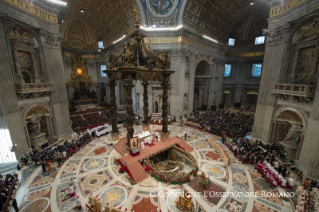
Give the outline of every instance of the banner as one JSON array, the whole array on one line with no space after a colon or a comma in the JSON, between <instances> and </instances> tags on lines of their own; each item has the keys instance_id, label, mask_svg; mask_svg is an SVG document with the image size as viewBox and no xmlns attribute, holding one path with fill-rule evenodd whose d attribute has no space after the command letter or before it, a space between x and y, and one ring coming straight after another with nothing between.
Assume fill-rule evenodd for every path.
<instances>
[{"instance_id":1,"label":"banner","mask_svg":"<svg viewBox=\"0 0 319 212\"><path fill-rule=\"evenodd\" d=\"M38 17L48 22L53 23L58 23L57 14L50 12L47 11L31 3L26 0L3 0L6 2L20 9Z\"/></svg>"}]
</instances>

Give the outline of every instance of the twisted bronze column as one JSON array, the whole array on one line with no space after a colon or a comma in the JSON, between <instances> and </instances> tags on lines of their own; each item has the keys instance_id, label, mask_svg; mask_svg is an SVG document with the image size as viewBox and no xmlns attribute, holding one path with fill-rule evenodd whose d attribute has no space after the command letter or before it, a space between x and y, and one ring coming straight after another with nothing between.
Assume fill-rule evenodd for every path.
<instances>
[{"instance_id":1,"label":"twisted bronze column","mask_svg":"<svg viewBox=\"0 0 319 212\"><path fill-rule=\"evenodd\" d=\"M117 124L118 126L118 115L116 102L116 98L115 91L116 82L117 81L109 79L110 93L110 97L111 111L112 129L112 133L116 133L120 132L118 130Z\"/></svg>"},{"instance_id":2,"label":"twisted bronze column","mask_svg":"<svg viewBox=\"0 0 319 212\"><path fill-rule=\"evenodd\" d=\"M143 124L149 124L148 113L149 112L148 105L148 89L147 91L149 83L148 81L143 81L142 84L144 89L143 92L143 101L144 105L143 107L144 115L144 119Z\"/></svg>"},{"instance_id":3,"label":"twisted bronze column","mask_svg":"<svg viewBox=\"0 0 319 212\"><path fill-rule=\"evenodd\" d=\"M163 109L162 116L162 120L163 118L162 125L162 133L167 133L168 131L167 127L168 119L167 114L168 116L168 90L170 82L169 81L169 75L164 75L164 80L161 84L161 85L163 89L163 102L162 111Z\"/></svg>"},{"instance_id":4,"label":"twisted bronze column","mask_svg":"<svg viewBox=\"0 0 319 212\"><path fill-rule=\"evenodd\" d=\"M134 131L133 125L134 119L133 109L132 102L133 104L132 93L132 88L134 87L133 83L133 79L132 75L125 75L124 82L124 86L126 93L126 121L127 137L127 141L129 145L129 139L133 137Z\"/></svg>"}]
</instances>

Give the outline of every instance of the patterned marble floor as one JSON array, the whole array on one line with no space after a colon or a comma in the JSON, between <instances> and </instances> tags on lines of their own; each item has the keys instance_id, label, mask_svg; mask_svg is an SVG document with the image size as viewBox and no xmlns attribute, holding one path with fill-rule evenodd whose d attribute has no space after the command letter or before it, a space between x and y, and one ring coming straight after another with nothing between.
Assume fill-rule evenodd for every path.
<instances>
[{"instance_id":1,"label":"patterned marble floor","mask_svg":"<svg viewBox=\"0 0 319 212\"><path fill-rule=\"evenodd\" d=\"M110 137L104 136L95 140L78 152L60 167L54 164L50 173L42 173L41 167L21 170L20 176L23 175L22 184L17 194L17 200L21 212L31 212L36 211L55 212L59 211L64 212L74 211L75 199L68 196L68 187L75 168L79 182L76 186L76 194L81 197L83 204L88 201L88 195L92 193L100 198L103 204L109 203L118 207L142 211L157 211L158 207L163 212L173 212L178 211L175 201L178 199L172 195L165 198L164 191L174 195L174 192L180 192L183 187L192 192L198 192L193 201L197 212L213 211L224 212L251 212L266 212L293 211L290 198L268 197L262 196L262 192L270 192L274 194L285 191L281 188L273 189L264 181L253 167L241 164L225 146L223 147L231 157L232 164L226 167L217 151L211 146L205 142L207 136L218 141L220 137L186 127L180 127L176 125L169 125L170 136L187 136L186 142L194 148L193 154L197 160L200 169L199 174L203 171L211 178L211 186L205 190L198 188L198 178L193 179L190 183L182 185L168 185L161 182L157 182L154 178L150 177L136 185L131 185L127 178L127 173L120 174L119 169L113 161L121 156L111 147L105 143ZM234 195L234 197L212 197L215 192L230 192L234 193L245 192L256 192L257 196L253 197L242 197ZM135 126L135 133L142 132L141 127ZM121 130L121 137L127 136L125 130ZM153 125L153 131L162 127Z\"/></svg>"}]
</instances>

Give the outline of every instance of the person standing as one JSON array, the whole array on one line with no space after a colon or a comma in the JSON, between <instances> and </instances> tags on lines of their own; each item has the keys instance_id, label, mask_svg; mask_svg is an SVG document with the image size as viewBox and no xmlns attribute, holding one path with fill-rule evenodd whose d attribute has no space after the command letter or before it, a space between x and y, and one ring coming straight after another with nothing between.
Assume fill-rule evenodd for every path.
<instances>
[{"instance_id":1,"label":"person standing","mask_svg":"<svg viewBox=\"0 0 319 212\"><path fill-rule=\"evenodd\" d=\"M81 210L82 208L81 198L78 196L77 195L76 204L78 208L78 210Z\"/></svg>"},{"instance_id":2,"label":"person standing","mask_svg":"<svg viewBox=\"0 0 319 212\"><path fill-rule=\"evenodd\" d=\"M49 174L51 171L51 163L49 159L47 163L48 170Z\"/></svg>"},{"instance_id":3,"label":"person standing","mask_svg":"<svg viewBox=\"0 0 319 212\"><path fill-rule=\"evenodd\" d=\"M16 199L13 199L12 204L13 209L14 207L15 212L19 212L19 210Z\"/></svg>"},{"instance_id":4,"label":"person standing","mask_svg":"<svg viewBox=\"0 0 319 212\"><path fill-rule=\"evenodd\" d=\"M72 184L70 184L69 189L69 193L71 197L75 196L75 192L74 188Z\"/></svg>"},{"instance_id":5,"label":"person standing","mask_svg":"<svg viewBox=\"0 0 319 212\"><path fill-rule=\"evenodd\" d=\"M44 174L46 171L46 166L44 162L41 162L42 170Z\"/></svg>"}]
</instances>

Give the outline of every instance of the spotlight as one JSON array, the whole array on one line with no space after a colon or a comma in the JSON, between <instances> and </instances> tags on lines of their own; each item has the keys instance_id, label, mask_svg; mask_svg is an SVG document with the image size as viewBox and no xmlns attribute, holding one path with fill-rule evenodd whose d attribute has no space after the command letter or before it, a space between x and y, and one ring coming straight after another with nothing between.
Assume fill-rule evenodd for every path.
<instances>
[{"instance_id":1,"label":"spotlight","mask_svg":"<svg viewBox=\"0 0 319 212\"><path fill-rule=\"evenodd\" d=\"M218 41L210 37L203 35L203 37L207 39L216 43L218 43Z\"/></svg>"},{"instance_id":2,"label":"spotlight","mask_svg":"<svg viewBox=\"0 0 319 212\"><path fill-rule=\"evenodd\" d=\"M64 6L68 5L67 4L66 2L58 0L46 0L52 3Z\"/></svg>"},{"instance_id":3,"label":"spotlight","mask_svg":"<svg viewBox=\"0 0 319 212\"><path fill-rule=\"evenodd\" d=\"M84 13L84 10L82 9L79 11L82 13Z\"/></svg>"},{"instance_id":4,"label":"spotlight","mask_svg":"<svg viewBox=\"0 0 319 212\"><path fill-rule=\"evenodd\" d=\"M254 4L253 0L251 3L250 1L250 5L254 5Z\"/></svg>"}]
</instances>

